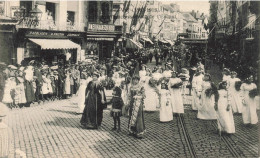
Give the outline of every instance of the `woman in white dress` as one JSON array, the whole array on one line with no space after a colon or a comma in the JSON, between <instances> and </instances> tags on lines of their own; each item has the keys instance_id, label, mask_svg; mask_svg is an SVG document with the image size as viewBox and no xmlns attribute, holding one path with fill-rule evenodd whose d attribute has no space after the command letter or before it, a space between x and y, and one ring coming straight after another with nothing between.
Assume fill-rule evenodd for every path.
<instances>
[{"instance_id":1,"label":"woman in white dress","mask_svg":"<svg viewBox=\"0 0 260 158\"><path fill-rule=\"evenodd\" d=\"M172 112L174 113L183 114L184 112L183 100L182 97L181 92L182 80L179 78L177 78L177 72L172 72L172 76L169 81L168 86L169 91L170 89L171 94L171 98Z\"/></svg>"},{"instance_id":2,"label":"woman in white dress","mask_svg":"<svg viewBox=\"0 0 260 158\"><path fill-rule=\"evenodd\" d=\"M166 63L166 68L162 75L164 75L162 76L168 79L171 78L172 74L172 70L170 69L172 69L171 65L167 64Z\"/></svg>"},{"instance_id":3,"label":"woman in white dress","mask_svg":"<svg viewBox=\"0 0 260 158\"><path fill-rule=\"evenodd\" d=\"M237 73L233 71L232 70L231 77L229 80L229 86L228 90L231 95L231 104L230 102L233 112L236 113L242 113L242 105L243 107L242 103L240 87L239 85L241 85L241 80L235 76L237 76ZM237 89L236 87L237 85Z\"/></svg>"},{"instance_id":4,"label":"woman in white dress","mask_svg":"<svg viewBox=\"0 0 260 158\"><path fill-rule=\"evenodd\" d=\"M156 111L158 106L159 106L159 100L157 92L157 81L151 76L153 75L149 73L147 77L146 78L145 82L144 87L146 98L144 100L144 111Z\"/></svg>"},{"instance_id":5,"label":"woman in white dress","mask_svg":"<svg viewBox=\"0 0 260 158\"><path fill-rule=\"evenodd\" d=\"M214 108L215 103L218 98L218 92L216 86L211 82L211 78L210 74L205 74L203 80L204 80L202 84L201 100L201 104L198 108L198 113L197 118L205 120L212 120L216 119L216 112Z\"/></svg>"},{"instance_id":6,"label":"woman in white dress","mask_svg":"<svg viewBox=\"0 0 260 158\"><path fill-rule=\"evenodd\" d=\"M200 101L200 97L202 89L203 78L204 76L202 73L202 69L197 69L195 74L192 80L192 110L198 110L198 106L199 107L201 103Z\"/></svg>"},{"instance_id":7,"label":"woman in white dress","mask_svg":"<svg viewBox=\"0 0 260 158\"><path fill-rule=\"evenodd\" d=\"M229 88L229 81L231 77L230 72L230 70L226 68L224 68L222 73L223 75L223 79L221 80L226 81L227 81L227 88Z\"/></svg>"},{"instance_id":8,"label":"woman in white dress","mask_svg":"<svg viewBox=\"0 0 260 158\"><path fill-rule=\"evenodd\" d=\"M77 100L78 110L77 112L78 114L83 113L85 105L85 92L87 85L87 80L88 76L86 74L84 77L80 79L80 85L79 89L77 93L77 97L75 98L77 98L76 102Z\"/></svg>"},{"instance_id":9,"label":"woman in white dress","mask_svg":"<svg viewBox=\"0 0 260 158\"><path fill-rule=\"evenodd\" d=\"M16 104L20 106L21 107L26 103L25 90L24 84L23 73L21 70L19 70L17 78L17 84L15 90L15 94L16 94L15 96Z\"/></svg>"},{"instance_id":10,"label":"woman in white dress","mask_svg":"<svg viewBox=\"0 0 260 158\"><path fill-rule=\"evenodd\" d=\"M227 83L228 82L224 81L219 84L219 88L218 92L219 94L219 99L217 103L216 105L215 103L215 109L217 113L218 127L219 131L221 132L225 132L229 134L235 133L235 127L233 115L230 103L231 102L231 98L230 94L227 90Z\"/></svg>"},{"instance_id":11,"label":"woman in white dress","mask_svg":"<svg viewBox=\"0 0 260 158\"><path fill-rule=\"evenodd\" d=\"M70 73L68 69L66 70L65 71L65 77L66 75L64 86L64 93L67 99L68 97L71 93L70 86Z\"/></svg>"},{"instance_id":12,"label":"woman in white dress","mask_svg":"<svg viewBox=\"0 0 260 158\"><path fill-rule=\"evenodd\" d=\"M160 93L160 122L168 122L173 120L172 108L171 103L171 94L169 90L166 88L168 88L166 84L164 83L161 84Z\"/></svg>"},{"instance_id":13,"label":"woman in white dress","mask_svg":"<svg viewBox=\"0 0 260 158\"><path fill-rule=\"evenodd\" d=\"M241 86L242 98L243 96L242 102L244 106L243 105L242 116L244 124L257 124L258 120L258 117L256 111L256 103L255 98L257 90L256 89L257 87L255 83L253 83L253 78L251 75L250 77L246 79L245 84L244 82Z\"/></svg>"},{"instance_id":14,"label":"woman in white dress","mask_svg":"<svg viewBox=\"0 0 260 158\"><path fill-rule=\"evenodd\" d=\"M139 72L140 82L141 85L144 85L145 83L147 71L146 73L146 64L145 66L143 63L142 68Z\"/></svg>"}]
</instances>

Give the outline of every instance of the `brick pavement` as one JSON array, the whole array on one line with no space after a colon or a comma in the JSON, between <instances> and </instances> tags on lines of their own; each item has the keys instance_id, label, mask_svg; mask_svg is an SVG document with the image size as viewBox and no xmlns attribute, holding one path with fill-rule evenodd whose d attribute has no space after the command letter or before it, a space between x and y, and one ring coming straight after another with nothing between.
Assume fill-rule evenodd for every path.
<instances>
[{"instance_id":1,"label":"brick pavement","mask_svg":"<svg viewBox=\"0 0 260 158\"><path fill-rule=\"evenodd\" d=\"M76 114L77 107L67 100L60 101L50 102L39 106L35 106L28 108L12 110L6 119L9 126L13 130L14 141L13 145L14 149L19 149L26 153L27 157L99 157L180 157L186 157L188 156L184 149L185 143L183 146L175 120L169 123L159 123L159 112L145 113L145 121L147 129L147 134L145 138L141 140L136 139L127 135L127 118L122 117L122 132L120 133L109 131L113 126L113 122L108 110L104 110L104 118L102 126L99 130L90 130L82 129L79 123L81 116ZM12 150L12 155L15 157L20 157L13 152Z\"/></svg>"},{"instance_id":2,"label":"brick pavement","mask_svg":"<svg viewBox=\"0 0 260 158\"><path fill-rule=\"evenodd\" d=\"M174 120L168 123L159 123L159 112L145 112L145 121L147 130L146 137L140 141L127 135L127 118L122 117L122 133L110 131L113 126L113 122L108 110L104 110L104 120L101 128L97 130L90 130L82 129L79 122L82 115L76 115L77 107L68 100L48 102L43 105L36 105L29 108L19 109L15 109L11 111L6 120L10 128L12 128L14 139L13 145L14 149L19 149L25 152L28 157L89 157L93 158L98 157L191 157L188 151L187 143L182 132L180 124L174 116ZM191 139L195 152L198 157L232 157L231 153L222 139L217 135L215 125L210 121L196 120L196 112L190 111L190 96L184 101L185 107L184 121ZM236 134L227 139L230 142L241 157L257 157L257 127L248 128L242 125L241 115L235 115L236 130ZM20 157L12 150L13 157Z\"/></svg>"}]
</instances>

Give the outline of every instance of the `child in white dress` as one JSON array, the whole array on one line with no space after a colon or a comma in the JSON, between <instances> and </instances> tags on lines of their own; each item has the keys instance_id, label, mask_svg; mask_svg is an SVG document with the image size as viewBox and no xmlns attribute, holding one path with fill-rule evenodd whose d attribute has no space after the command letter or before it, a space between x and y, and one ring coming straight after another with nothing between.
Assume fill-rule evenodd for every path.
<instances>
[{"instance_id":1,"label":"child in white dress","mask_svg":"<svg viewBox=\"0 0 260 158\"><path fill-rule=\"evenodd\" d=\"M171 103L171 94L169 90L168 89L168 88L165 83L163 83L161 84L160 95L160 122L168 122L173 120L172 108Z\"/></svg>"},{"instance_id":2,"label":"child in white dress","mask_svg":"<svg viewBox=\"0 0 260 158\"><path fill-rule=\"evenodd\" d=\"M227 83L224 81L219 84L219 89L218 91L219 95L219 99L217 104L215 104L215 108L217 115L218 128L220 132L225 132L229 134L235 133L235 127L233 115L230 103L231 103L231 96L229 92L227 90Z\"/></svg>"}]
</instances>

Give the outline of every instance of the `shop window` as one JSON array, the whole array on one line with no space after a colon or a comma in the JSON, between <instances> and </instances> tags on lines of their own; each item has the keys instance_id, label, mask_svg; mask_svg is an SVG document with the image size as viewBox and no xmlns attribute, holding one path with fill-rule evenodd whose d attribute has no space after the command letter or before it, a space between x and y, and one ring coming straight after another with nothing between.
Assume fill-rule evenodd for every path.
<instances>
[{"instance_id":1,"label":"shop window","mask_svg":"<svg viewBox=\"0 0 260 158\"><path fill-rule=\"evenodd\" d=\"M56 14L55 9L55 3L46 2L46 13L49 15L46 15L50 18L48 19L53 19L54 22L55 20L55 12Z\"/></svg>"},{"instance_id":2,"label":"shop window","mask_svg":"<svg viewBox=\"0 0 260 158\"><path fill-rule=\"evenodd\" d=\"M69 11L67 11L67 22L69 22L72 26L74 24L75 18L75 12Z\"/></svg>"},{"instance_id":3,"label":"shop window","mask_svg":"<svg viewBox=\"0 0 260 158\"><path fill-rule=\"evenodd\" d=\"M97 6L97 2L95 1L89 1L88 17L88 21L91 22L97 22L97 10L98 12Z\"/></svg>"}]
</instances>

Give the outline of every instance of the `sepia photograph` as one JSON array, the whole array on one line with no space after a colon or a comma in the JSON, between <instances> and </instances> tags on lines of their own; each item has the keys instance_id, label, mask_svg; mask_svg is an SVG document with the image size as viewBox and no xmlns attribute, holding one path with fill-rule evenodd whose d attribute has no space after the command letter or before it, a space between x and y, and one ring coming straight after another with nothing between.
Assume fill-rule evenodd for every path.
<instances>
[{"instance_id":1,"label":"sepia photograph","mask_svg":"<svg viewBox=\"0 0 260 158\"><path fill-rule=\"evenodd\" d=\"M111 0L0 0L0 158L174 158L260 158L260 70L260 39L260 0Z\"/></svg>"}]
</instances>

